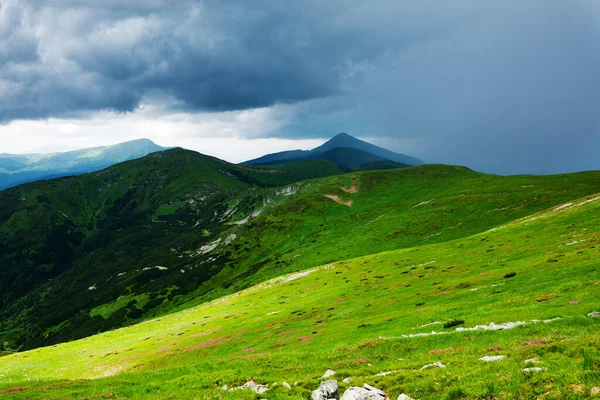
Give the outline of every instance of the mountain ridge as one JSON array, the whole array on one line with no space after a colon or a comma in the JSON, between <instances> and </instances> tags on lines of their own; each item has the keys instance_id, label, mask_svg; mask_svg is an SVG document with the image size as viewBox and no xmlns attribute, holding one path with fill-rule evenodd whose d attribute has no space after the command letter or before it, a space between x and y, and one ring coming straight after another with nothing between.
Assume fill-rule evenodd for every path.
<instances>
[{"instance_id":1,"label":"mountain ridge","mask_svg":"<svg viewBox=\"0 0 600 400\"><path fill-rule=\"evenodd\" d=\"M386 149L356 138L343 132L336 135L323 144L311 150L289 150L281 152L268 154L261 157L243 162L241 165L274 165L306 159L326 159L334 161L328 157L331 150L342 148L358 150L371 155L372 160L365 163L380 161L391 161L402 165L397 165L389 164L387 167L399 168L409 166L413 166L425 164L422 160L404 154L396 153ZM352 169L354 168L361 169L352 156L340 159L338 158L336 163L346 168ZM362 155L363 158L368 158L368 155Z\"/></svg>"},{"instance_id":2,"label":"mountain ridge","mask_svg":"<svg viewBox=\"0 0 600 400\"><path fill-rule=\"evenodd\" d=\"M68 151L43 154L36 153L22 154L16 154L4 153L0 154L0 190L35 181L96 171L100 170L121 162L142 157L148 154L169 149L157 145L149 139L142 138L107 146L99 146Z\"/></svg>"}]
</instances>

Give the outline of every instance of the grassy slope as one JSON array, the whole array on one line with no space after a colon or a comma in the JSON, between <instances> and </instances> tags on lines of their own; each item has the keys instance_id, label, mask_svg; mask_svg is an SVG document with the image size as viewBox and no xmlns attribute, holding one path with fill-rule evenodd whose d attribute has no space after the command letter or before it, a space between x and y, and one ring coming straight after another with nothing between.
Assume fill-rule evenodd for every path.
<instances>
[{"instance_id":1,"label":"grassy slope","mask_svg":"<svg viewBox=\"0 0 600 400\"><path fill-rule=\"evenodd\" d=\"M213 253L230 252L232 268L226 268L211 281L178 301L190 300L182 305L180 309L231 293L275 276L342 259L418 245L441 242L474 234L571 199L600 191L600 173L592 172L553 176L524 176L502 177L477 173L462 167L429 165L400 170L359 172L296 184L291 187L297 192L284 201L236 230L237 238L234 243ZM342 201L353 201L351 207L333 202L326 194L338 195ZM345 192L352 187L356 193Z\"/></svg>"},{"instance_id":2,"label":"grassy slope","mask_svg":"<svg viewBox=\"0 0 600 400\"><path fill-rule=\"evenodd\" d=\"M232 227L226 223L228 218L241 219L263 202L264 187L286 184L312 177L341 173L332 163L316 162L271 170L241 168L214 158L179 149L173 149L121 164L96 173L35 183L0 192L0 339L14 343L35 346L81 337L135 321L142 315L172 297L193 290L226 262L226 254L205 267L198 267L189 278L178 271L186 265L173 250L175 246L184 246L192 252ZM110 313L95 308L121 297L129 300ZM196 264L202 263L206 257L199 256L194 259ZM161 270L154 267L167 264L171 270Z\"/></svg>"},{"instance_id":3,"label":"grassy slope","mask_svg":"<svg viewBox=\"0 0 600 400\"><path fill-rule=\"evenodd\" d=\"M17 344L25 340L29 348L85 336L199 304L234 292L279 275L342 259L389 250L445 241L470 235L573 198L600 191L600 174L596 172L544 177L527 176L501 177L476 173L466 168L434 165L391 171L374 171L340 175L296 183L284 187L269 189L258 187L284 183L323 172L337 173L330 163L312 162L299 168L289 165L280 167L286 172L278 174L274 168L237 167L196 153L177 150L111 168L101 173L37 184L9 191L18 210L1 229L8 229L13 241L0 240L8 251L17 248L47 257L54 250L63 255L73 248L72 266L65 271L48 268L48 264L65 266L70 262L40 259L23 254L4 258L22 268L21 260L33 263L22 269L22 280L36 272L38 285L16 301L5 303L0 314L0 338ZM344 202L353 201L351 208L324 196L334 195ZM40 232L53 234L42 241L36 235ZM52 229L37 229L41 220ZM215 243L214 250L198 250ZM9 276L4 283L16 282ZM53 248L56 243L69 246ZM70 243L64 239L76 235Z\"/></svg>"},{"instance_id":4,"label":"grassy slope","mask_svg":"<svg viewBox=\"0 0 600 400\"><path fill-rule=\"evenodd\" d=\"M588 197L472 236L437 244L425 245L332 263L300 274L279 278L202 306L82 340L0 358L0 393L10 394L11 398L80 398L96 394L121 398L259 398L250 392L222 392L220 385L238 385L253 377L261 383L300 382L291 391L278 386L260 397L270 399L307 398L327 367L337 371L336 378L353 377L353 382L342 388L367 382L387 391L394 399L401 391L418 398L585 398L600 380L600 320L585 317L588 312L599 309L600 270L597 261L600 251L599 220L600 196ZM478 331L426 337L398 338L403 334L445 330L438 324L419 328L422 324L459 318L469 327L482 324L555 318L563 318L557 322L532 324L505 331ZM539 357L547 371L536 373L522 372L525 358ZM507 359L491 363L478 361L483 355L506 354ZM419 371L420 366L437 361L444 363L448 368ZM388 376L374 376L381 371L396 371ZM504 278L509 273L517 273L513 278Z\"/></svg>"}]
</instances>

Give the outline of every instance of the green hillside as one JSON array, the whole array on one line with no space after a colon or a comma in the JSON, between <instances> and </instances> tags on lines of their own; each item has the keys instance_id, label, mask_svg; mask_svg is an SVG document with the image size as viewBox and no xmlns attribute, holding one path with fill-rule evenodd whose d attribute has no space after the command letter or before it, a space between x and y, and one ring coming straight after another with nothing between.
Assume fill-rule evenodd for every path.
<instances>
[{"instance_id":1,"label":"green hillside","mask_svg":"<svg viewBox=\"0 0 600 400\"><path fill-rule=\"evenodd\" d=\"M432 165L388 171L370 171L342 175L334 164L316 161L273 167L236 166L192 152L175 149L109 168L99 173L28 185L1 193L0 238L1 287L0 339L10 347L25 349L76 339L199 304L235 292L274 277L342 259L425 244L437 243L472 235L554 205L600 191L600 174L595 172L543 177L528 176L502 177L477 173L462 167ZM334 176L292 183L298 180L326 174Z\"/></svg>"},{"instance_id":2,"label":"green hillside","mask_svg":"<svg viewBox=\"0 0 600 400\"><path fill-rule=\"evenodd\" d=\"M597 263L600 252L600 194L581 198L479 233L438 244L423 245L325 264L299 273L278 277L243 291L194 308L81 340L0 358L0 392L16 399L55 398L107 398L294 399L309 398L326 369L333 369L342 391L350 386L375 385L394 399L402 392L419 399L500 398L587 398L597 390L600 374L600 319L585 316L599 307L600 270ZM271 390L259 396L249 390L225 391L221 386L237 387L250 379L269 386ZM492 323L523 322L512 330L467 330ZM446 367L420 370L423 365L440 362ZM506 358L486 363L479 358L501 355ZM289 390L283 386L282 381L294 384ZM432 331L447 333L428 336ZM541 367L539 371L522 370Z\"/></svg>"},{"instance_id":3,"label":"green hillside","mask_svg":"<svg viewBox=\"0 0 600 400\"><path fill-rule=\"evenodd\" d=\"M12 347L32 347L79 337L137 321L141 316L167 299L192 291L202 282L210 278L226 260L226 255L211 260L211 264L186 275L179 271L190 263L174 250L185 246L198 266L210 258L197 251L232 226L229 221L246 217L265 202L265 187L290 183L303 179L342 172L329 162L314 162L267 169L239 167L214 158L179 149L151 154L143 159L123 163L97 173L34 183L0 192L0 330L0 338ZM100 310L96 307L120 298L116 304Z\"/></svg>"}]
</instances>

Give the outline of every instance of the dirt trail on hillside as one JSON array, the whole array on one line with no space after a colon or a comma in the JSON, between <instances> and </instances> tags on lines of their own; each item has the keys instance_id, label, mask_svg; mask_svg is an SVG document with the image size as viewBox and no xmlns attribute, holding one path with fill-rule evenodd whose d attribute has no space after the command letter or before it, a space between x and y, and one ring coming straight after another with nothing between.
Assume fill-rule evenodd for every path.
<instances>
[{"instance_id":1,"label":"dirt trail on hillside","mask_svg":"<svg viewBox=\"0 0 600 400\"><path fill-rule=\"evenodd\" d=\"M349 207L351 207L353 203L353 200L347 200L349 201L342 200L339 196L331 194L324 195L324 196L340 204L345 205Z\"/></svg>"}]
</instances>

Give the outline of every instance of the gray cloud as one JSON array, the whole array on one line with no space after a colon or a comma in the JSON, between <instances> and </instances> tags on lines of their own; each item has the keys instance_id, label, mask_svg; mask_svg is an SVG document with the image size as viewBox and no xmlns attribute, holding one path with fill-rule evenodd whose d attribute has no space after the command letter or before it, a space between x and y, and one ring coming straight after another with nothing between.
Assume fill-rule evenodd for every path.
<instances>
[{"instance_id":1,"label":"gray cloud","mask_svg":"<svg viewBox=\"0 0 600 400\"><path fill-rule=\"evenodd\" d=\"M192 112L242 110L281 104L294 104L293 115L285 127L264 134L280 137L327 137L340 131L376 138L383 144L412 143L411 152L430 161L464 164L483 170L502 173L525 172L547 173L599 167L595 154L600 144L600 77L600 4L595 0L448 0L440 1L399 0L261 1L257 0L151 1L0 0L0 121L80 115L101 110L132 112L145 102L164 103L168 108Z\"/></svg>"}]
</instances>

